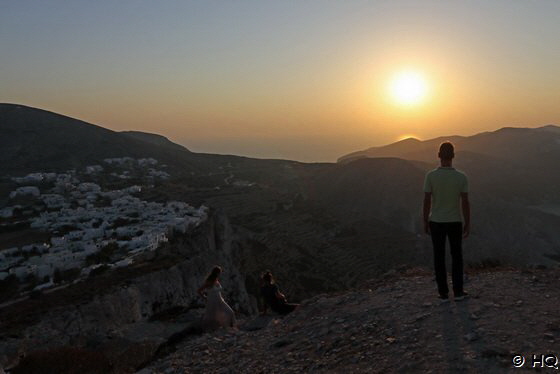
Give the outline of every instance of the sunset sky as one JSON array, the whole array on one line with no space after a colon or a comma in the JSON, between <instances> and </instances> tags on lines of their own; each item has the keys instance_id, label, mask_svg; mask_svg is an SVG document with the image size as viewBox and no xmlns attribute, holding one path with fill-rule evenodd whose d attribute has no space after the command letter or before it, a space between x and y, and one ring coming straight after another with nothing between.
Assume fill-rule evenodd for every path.
<instances>
[{"instance_id":1,"label":"sunset sky","mask_svg":"<svg viewBox=\"0 0 560 374\"><path fill-rule=\"evenodd\" d=\"M534 127L560 123L560 0L397 1L211 1L146 1L140 0L94 1L87 0L55 1L0 0L0 102L17 103L50 110L115 130L138 130L162 134L194 151L310 161L332 161L346 153L395 141L406 134L425 139L443 135L469 135L506 126ZM405 78L404 93L396 93L401 75L420 77L423 86L419 88Z\"/></svg>"}]
</instances>

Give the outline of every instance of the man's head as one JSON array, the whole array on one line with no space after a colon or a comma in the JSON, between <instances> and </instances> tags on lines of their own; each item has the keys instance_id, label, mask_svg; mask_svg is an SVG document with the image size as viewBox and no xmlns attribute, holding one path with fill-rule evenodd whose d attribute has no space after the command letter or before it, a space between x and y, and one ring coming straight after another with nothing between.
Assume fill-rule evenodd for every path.
<instances>
[{"instance_id":1,"label":"man's head","mask_svg":"<svg viewBox=\"0 0 560 374\"><path fill-rule=\"evenodd\" d=\"M447 142L443 142L440 146L438 156L441 160L451 161L454 157L454 147L452 143L448 141Z\"/></svg>"}]
</instances>

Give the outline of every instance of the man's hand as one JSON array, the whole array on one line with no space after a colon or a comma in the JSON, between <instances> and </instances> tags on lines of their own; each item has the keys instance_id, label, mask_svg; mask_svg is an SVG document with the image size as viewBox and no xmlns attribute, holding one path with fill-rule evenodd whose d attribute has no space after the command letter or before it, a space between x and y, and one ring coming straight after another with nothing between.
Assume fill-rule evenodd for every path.
<instances>
[{"instance_id":1,"label":"man's hand","mask_svg":"<svg viewBox=\"0 0 560 374\"><path fill-rule=\"evenodd\" d=\"M467 238L469 236L470 232L470 224L464 224L463 231L463 238Z\"/></svg>"},{"instance_id":2,"label":"man's hand","mask_svg":"<svg viewBox=\"0 0 560 374\"><path fill-rule=\"evenodd\" d=\"M431 235L429 223L429 217L431 209L431 200L432 196L431 192L425 192L424 194L423 207L423 214L424 230L427 235Z\"/></svg>"},{"instance_id":3,"label":"man's hand","mask_svg":"<svg viewBox=\"0 0 560 374\"><path fill-rule=\"evenodd\" d=\"M428 221L424 221L424 230L427 235L431 235L430 226Z\"/></svg>"},{"instance_id":4,"label":"man's hand","mask_svg":"<svg viewBox=\"0 0 560 374\"><path fill-rule=\"evenodd\" d=\"M468 194L467 192L462 192L461 194L462 206L462 210L464 219L463 234L463 238L467 238L469 236L470 232L470 205L469 201Z\"/></svg>"}]
</instances>

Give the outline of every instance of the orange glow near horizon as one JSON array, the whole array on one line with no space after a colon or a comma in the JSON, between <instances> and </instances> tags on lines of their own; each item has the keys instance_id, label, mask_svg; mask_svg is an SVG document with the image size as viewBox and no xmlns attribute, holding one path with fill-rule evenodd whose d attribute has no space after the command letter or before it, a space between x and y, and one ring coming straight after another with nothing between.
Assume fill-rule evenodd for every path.
<instances>
[{"instance_id":1,"label":"orange glow near horizon","mask_svg":"<svg viewBox=\"0 0 560 374\"><path fill-rule=\"evenodd\" d=\"M73 7L54 7L44 2L12 2L0 12L2 55L0 102L10 102L45 109L117 131L134 130L160 134L196 152L237 154L250 157L281 158L310 162L334 161L343 154L412 137L424 139L455 135L468 136L506 126L531 127L560 123L560 73L560 50L557 41L560 25L555 17L560 6L534 2L484 2L484 9L469 2L361 2L229 2L170 2L165 7L150 1L139 7L133 0L126 0L115 5L111 2L72 2Z\"/></svg>"},{"instance_id":2,"label":"orange glow near horizon","mask_svg":"<svg viewBox=\"0 0 560 374\"><path fill-rule=\"evenodd\" d=\"M398 137L396 141L401 141L406 139L413 138L419 140L420 140L418 136L414 134L408 133L409 134L404 134Z\"/></svg>"}]
</instances>

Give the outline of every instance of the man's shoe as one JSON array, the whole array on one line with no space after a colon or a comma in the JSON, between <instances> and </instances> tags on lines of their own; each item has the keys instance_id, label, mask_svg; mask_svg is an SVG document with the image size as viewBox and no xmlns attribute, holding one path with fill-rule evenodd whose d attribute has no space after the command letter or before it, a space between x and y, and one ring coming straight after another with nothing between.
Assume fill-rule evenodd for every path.
<instances>
[{"instance_id":1,"label":"man's shoe","mask_svg":"<svg viewBox=\"0 0 560 374\"><path fill-rule=\"evenodd\" d=\"M456 294L454 297L454 298L456 301L460 301L463 300L469 296L469 294L465 292L463 292Z\"/></svg>"},{"instance_id":2,"label":"man's shoe","mask_svg":"<svg viewBox=\"0 0 560 374\"><path fill-rule=\"evenodd\" d=\"M443 303L449 302L449 298L448 295L439 295L440 302Z\"/></svg>"}]
</instances>

